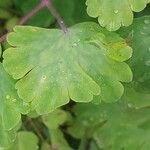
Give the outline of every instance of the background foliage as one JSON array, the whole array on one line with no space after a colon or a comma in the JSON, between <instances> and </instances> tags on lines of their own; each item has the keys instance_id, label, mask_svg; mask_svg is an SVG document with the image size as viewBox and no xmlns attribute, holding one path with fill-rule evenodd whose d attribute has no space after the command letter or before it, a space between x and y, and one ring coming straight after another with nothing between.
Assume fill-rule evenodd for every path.
<instances>
[{"instance_id":1,"label":"background foliage","mask_svg":"<svg viewBox=\"0 0 150 150\"><path fill-rule=\"evenodd\" d=\"M0 44L0 140L0 149L5 150L37 150L121 150L150 150L150 45L150 7L149 0L130 1L126 0L119 1L115 0L110 1L106 0L63 0L65 1L55 0L52 1L55 8L62 17L66 26L68 27L68 33L62 33L55 17L45 8L37 13L23 25L16 26L19 20L39 4L41 0L0 0L0 34L2 35L10 31L13 31L7 36L7 40Z\"/></svg>"}]
</instances>

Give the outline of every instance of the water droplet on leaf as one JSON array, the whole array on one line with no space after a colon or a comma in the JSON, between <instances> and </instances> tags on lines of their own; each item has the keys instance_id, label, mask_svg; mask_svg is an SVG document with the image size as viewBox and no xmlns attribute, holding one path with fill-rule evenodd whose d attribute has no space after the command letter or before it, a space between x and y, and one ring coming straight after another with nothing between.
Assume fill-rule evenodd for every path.
<instances>
[{"instance_id":1,"label":"water droplet on leaf","mask_svg":"<svg viewBox=\"0 0 150 150\"><path fill-rule=\"evenodd\" d=\"M149 67L150 65L150 60L149 60L145 62L145 65Z\"/></svg>"},{"instance_id":2,"label":"water droplet on leaf","mask_svg":"<svg viewBox=\"0 0 150 150\"><path fill-rule=\"evenodd\" d=\"M149 24L150 22L150 20L146 20L145 18L144 22L145 24Z\"/></svg>"},{"instance_id":3,"label":"water droplet on leaf","mask_svg":"<svg viewBox=\"0 0 150 150\"><path fill-rule=\"evenodd\" d=\"M12 99L12 102L16 102L17 100L16 99Z\"/></svg>"},{"instance_id":4,"label":"water droplet on leaf","mask_svg":"<svg viewBox=\"0 0 150 150\"><path fill-rule=\"evenodd\" d=\"M89 121L93 121L94 120L93 117L88 118L91 120Z\"/></svg>"},{"instance_id":5,"label":"water droplet on leaf","mask_svg":"<svg viewBox=\"0 0 150 150\"><path fill-rule=\"evenodd\" d=\"M114 13L117 14L118 12L118 10L114 10Z\"/></svg>"},{"instance_id":6,"label":"water droplet on leaf","mask_svg":"<svg viewBox=\"0 0 150 150\"><path fill-rule=\"evenodd\" d=\"M6 99L10 99L10 95L6 95Z\"/></svg>"},{"instance_id":7,"label":"water droplet on leaf","mask_svg":"<svg viewBox=\"0 0 150 150\"><path fill-rule=\"evenodd\" d=\"M44 79L45 81L46 77L45 74L44 76L43 74L42 79Z\"/></svg>"},{"instance_id":8,"label":"water droplet on leaf","mask_svg":"<svg viewBox=\"0 0 150 150\"><path fill-rule=\"evenodd\" d=\"M128 107L131 108L134 106L130 103L128 103Z\"/></svg>"},{"instance_id":9,"label":"water droplet on leaf","mask_svg":"<svg viewBox=\"0 0 150 150\"><path fill-rule=\"evenodd\" d=\"M147 34L142 31L139 32L143 35L145 35Z\"/></svg>"},{"instance_id":10,"label":"water droplet on leaf","mask_svg":"<svg viewBox=\"0 0 150 150\"><path fill-rule=\"evenodd\" d=\"M76 47L77 45L77 43L73 43L73 47Z\"/></svg>"},{"instance_id":11,"label":"water droplet on leaf","mask_svg":"<svg viewBox=\"0 0 150 150\"><path fill-rule=\"evenodd\" d=\"M23 102L23 106L29 106L29 104L25 102Z\"/></svg>"}]
</instances>

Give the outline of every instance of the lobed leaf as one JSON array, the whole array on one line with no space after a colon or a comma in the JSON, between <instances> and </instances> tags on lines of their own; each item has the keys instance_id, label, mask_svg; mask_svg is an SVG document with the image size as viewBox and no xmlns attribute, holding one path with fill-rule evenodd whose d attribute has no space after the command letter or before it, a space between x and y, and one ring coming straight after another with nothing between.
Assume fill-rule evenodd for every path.
<instances>
[{"instance_id":1,"label":"lobed leaf","mask_svg":"<svg viewBox=\"0 0 150 150\"><path fill-rule=\"evenodd\" d=\"M12 144L13 144L14 141L16 137L16 131L13 129L8 131L1 128L0 129L0 138L1 136L0 143L0 149L1 147L5 148L3 147L7 147Z\"/></svg>"},{"instance_id":2,"label":"lobed leaf","mask_svg":"<svg viewBox=\"0 0 150 150\"><path fill-rule=\"evenodd\" d=\"M29 110L29 104L27 103L23 103L21 99L18 97L17 92L15 88L15 81L7 74L3 68L2 64L0 64L0 79L1 77L0 84L0 129L9 130L16 126L19 122L21 118L21 113L27 113Z\"/></svg>"},{"instance_id":3,"label":"lobed leaf","mask_svg":"<svg viewBox=\"0 0 150 150\"><path fill-rule=\"evenodd\" d=\"M40 114L49 112L59 107L68 103L70 99L71 99L77 102L87 102L92 101L94 95L100 95L99 98L104 101L109 102L118 100L123 95L123 85L119 82L130 82L132 79L132 73L128 65L123 62L131 57L132 49L127 45L125 41L116 34L112 33L100 28L98 24L91 22L84 23L81 23L69 28L69 32L65 34L61 31L57 29L45 29L28 26L18 26L14 28L14 32L8 36L8 42L14 47L7 49L4 53L4 67L8 73L12 75L14 79L20 79L16 84L16 88L18 92L19 97L31 103L33 109L35 109ZM110 88L109 94L105 91Z\"/></svg>"},{"instance_id":4,"label":"lobed leaf","mask_svg":"<svg viewBox=\"0 0 150 150\"><path fill-rule=\"evenodd\" d=\"M120 1L116 0L88 0L86 1L87 9L87 13L92 17L98 17L98 21L102 27L106 27L109 31L113 31L117 30L122 26L128 26L132 24L133 18L133 11L136 12L138 12L142 10L146 7L146 4L150 2L150 0L124 0Z\"/></svg>"},{"instance_id":5,"label":"lobed leaf","mask_svg":"<svg viewBox=\"0 0 150 150\"><path fill-rule=\"evenodd\" d=\"M62 125L67 121L69 120L71 116L70 115L69 113L65 111L60 109L56 109L56 110L48 114L42 116L42 119L45 125L48 127L50 136L51 143L51 147L54 149L68 150L72 150L72 149L67 142L64 136L62 131L59 129L61 125Z\"/></svg>"},{"instance_id":6,"label":"lobed leaf","mask_svg":"<svg viewBox=\"0 0 150 150\"><path fill-rule=\"evenodd\" d=\"M6 150L24 150L28 149L33 150L37 150L38 148L38 139L36 135L31 132L23 131L21 131L17 133L17 137L16 140L11 147Z\"/></svg>"},{"instance_id":7,"label":"lobed leaf","mask_svg":"<svg viewBox=\"0 0 150 150\"><path fill-rule=\"evenodd\" d=\"M68 114L67 112L60 109L56 109L56 110L48 114L43 115L42 118L43 121L46 126L50 129L55 129L59 128L60 124L61 125L68 120L69 116L69 112Z\"/></svg>"},{"instance_id":8,"label":"lobed leaf","mask_svg":"<svg viewBox=\"0 0 150 150\"><path fill-rule=\"evenodd\" d=\"M150 106L150 93L146 93L142 92L136 90L132 84L131 84L127 86L126 84L124 94L121 99L121 100L125 101L128 105L129 107L139 109L141 108Z\"/></svg>"},{"instance_id":9,"label":"lobed leaf","mask_svg":"<svg viewBox=\"0 0 150 150\"><path fill-rule=\"evenodd\" d=\"M14 141L16 133L16 129L15 131L16 126L21 120L21 113L25 114L26 113L29 111L29 104L27 103L22 102L22 100L18 97L17 92L15 88L15 82L5 71L1 63L0 65L0 79L1 77L0 84L0 135L1 139L0 142L0 146L6 147Z\"/></svg>"},{"instance_id":10,"label":"lobed leaf","mask_svg":"<svg viewBox=\"0 0 150 150\"><path fill-rule=\"evenodd\" d=\"M134 74L134 78L133 79L135 83L135 86L144 91L149 91L150 85L150 16L144 16L146 17L141 17L134 20L133 25L127 28L128 29L123 28L119 31L120 35L127 39L133 49L133 57L129 60L129 64L131 67Z\"/></svg>"},{"instance_id":11,"label":"lobed leaf","mask_svg":"<svg viewBox=\"0 0 150 150\"><path fill-rule=\"evenodd\" d=\"M119 150L122 149L127 150L132 149L136 149L141 148L141 150L145 150L149 149L150 145L149 143L150 131L149 121L150 119L149 114L150 110L149 108L145 108L136 110L137 109L130 109L125 103L119 102L121 103L109 104L95 105L88 103L90 104L77 104L74 109L75 117L73 121L68 130L68 131L73 137L81 139L91 139L91 141L95 141L99 149ZM77 129L81 129L79 133L78 134Z\"/></svg>"}]
</instances>

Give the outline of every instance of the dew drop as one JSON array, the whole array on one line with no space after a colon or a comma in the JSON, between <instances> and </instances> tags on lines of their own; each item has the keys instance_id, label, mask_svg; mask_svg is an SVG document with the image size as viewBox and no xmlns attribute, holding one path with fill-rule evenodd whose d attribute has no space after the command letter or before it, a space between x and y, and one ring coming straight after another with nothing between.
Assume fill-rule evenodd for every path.
<instances>
[{"instance_id":1,"label":"dew drop","mask_svg":"<svg viewBox=\"0 0 150 150\"><path fill-rule=\"evenodd\" d=\"M93 31L93 27L90 27L90 31Z\"/></svg>"},{"instance_id":2,"label":"dew drop","mask_svg":"<svg viewBox=\"0 0 150 150\"><path fill-rule=\"evenodd\" d=\"M132 30L130 34L129 32L129 36L134 37L134 30Z\"/></svg>"},{"instance_id":3,"label":"dew drop","mask_svg":"<svg viewBox=\"0 0 150 150\"><path fill-rule=\"evenodd\" d=\"M10 99L10 95L6 95L6 99Z\"/></svg>"},{"instance_id":4,"label":"dew drop","mask_svg":"<svg viewBox=\"0 0 150 150\"><path fill-rule=\"evenodd\" d=\"M86 126L88 125L88 121L84 120L83 121L83 125Z\"/></svg>"},{"instance_id":5,"label":"dew drop","mask_svg":"<svg viewBox=\"0 0 150 150\"><path fill-rule=\"evenodd\" d=\"M122 132L117 132L117 136L118 134L120 137L121 133Z\"/></svg>"},{"instance_id":6,"label":"dew drop","mask_svg":"<svg viewBox=\"0 0 150 150\"><path fill-rule=\"evenodd\" d=\"M12 102L16 102L17 100L16 99L12 99Z\"/></svg>"},{"instance_id":7,"label":"dew drop","mask_svg":"<svg viewBox=\"0 0 150 150\"><path fill-rule=\"evenodd\" d=\"M149 53L150 51L150 46L148 49Z\"/></svg>"},{"instance_id":8,"label":"dew drop","mask_svg":"<svg viewBox=\"0 0 150 150\"><path fill-rule=\"evenodd\" d=\"M89 121L93 121L94 120L93 117L88 118L91 120Z\"/></svg>"},{"instance_id":9,"label":"dew drop","mask_svg":"<svg viewBox=\"0 0 150 150\"><path fill-rule=\"evenodd\" d=\"M115 24L112 20L112 23L111 21L108 27L111 32L114 28L115 26Z\"/></svg>"},{"instance_id":10,"label":"dew drop","mask_svg":"<svg viewBox=\"0 0 150 150\"><path fill-rule=\"evenodd\" d=\"M144 82L146 80L142 77L137 80L140 82Z\"/></svg>"},{"instance_id":11,"label":"dew drop","mask_svg":"<svg viewBox=\"0 0 150 150\"><path fill-rule=\"evenodd\" d=\"M148 28L145 26L142 28L145 30Z\"/></svg>"},{"instance_id":12,"label":"dew drop","mask_svg":"<svg viewBox=\"0 0 150 150\"><path fill-rule=\"evenodd\" d=\"M72 73L69 73L69 76L72 76Z\"/></svg>"},{"instance_id":13,"label":"dew drop","mask_svg":"<svg viewBox=\"0 0 150 150\"><path fill-rule=\"evenodd\" d=\"M146 20L145 18L144 22L145 24L149 24L150 22L150 20Z\"/></svg>"},{"instance_id":14,"label":"dew drop","mask_svg":"<svg viewBox=\"0 0 150 150\"><path fill-rule=\"evenodd\" d=\"M130 108L134 106L130 103L128 103L128 107Z\"/></svg>"},{"instance_id":15,"label":"dew drop","mask_svg":"<svg viewBox=\"0 0 150 150\"><path fill-rule=\"evenodd\" d=\"M150 60L149 60L145 62L145 65L149 67L150 65Z\"/></svg>"},{"instance_id":16,"label":"dew drop","mask_svg":"<svg viewBox=\"0 0 150 150\"><path fill-rule=\"evenodd\" d=\"M114 10L114 13L117 14L118 12L118 10Z\"/></svg>"},{"instance_id":17,"label":"dew drop","mask_svg":"<svg viewBox=\"0 0 150 150\"><path fill-rule=\"evenodd\" d=\"M44 76L43 74L42 79L45 80L46 78L45 74Z\"/></svg>"},{"instance_id":18,"label":"dew drop","mask_svg":"<svg viewBox=\"0 0 150 150\"><path fill-rule=\"evenodd\" d=\"M143 35L144 35L146 34L142 31L139 32Z\"/></svg>"},{"instance_id":19,"label":"dew drop","mask_svg":"<svg viewBox=\"0 0 150 150\"><path fill-rule=\"evenodd\" d=\"M38 31L37 30L33 28L34 29L30 29L34 32Z\"/></svg>"},{"instance_id":20,"label":"dew drop","mask_svg":"<svg viewBox=\"0 0 150 150\"><path fill-rule=\"evenodd\" d=\"M63 24L65 22L62 21L59 23Z\"/></svg>"},{"instance_id":21,"label":"dew drop","mask_svg":"<svg viewBox=\"0 0 150 150\"><path fill-rule=\"evenodd\" d=\"M135 107L135 109L139 109L139 107Z\"/></svg>"},{"instance_id":22,"label":"dew drop","mask_svg":"<svg viewBox=\"0 0 150 150\"><path fill-rule=\"evenodd\" d=\"M77 45L77 43L73 43L73 47L76 47Z\"/></svg>"},{"instance_id":23,"label":"dew drop","mask_svg":"<svg viewBox=\"0 0 150 150\"><path fill-rule=\"evenodd\" d=\"M29 104L25 102L23 102L23 106L29 106Z\"/></svg>"}]
</instances>

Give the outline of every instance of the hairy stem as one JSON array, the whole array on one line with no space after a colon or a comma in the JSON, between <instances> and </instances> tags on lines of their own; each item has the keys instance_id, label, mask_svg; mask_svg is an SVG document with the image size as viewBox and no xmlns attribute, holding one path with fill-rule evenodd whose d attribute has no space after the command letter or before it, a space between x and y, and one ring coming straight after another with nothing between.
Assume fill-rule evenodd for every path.
<instances>
[{"instance_id":1,"label":"hairy stem","mask_svg":"<svg viewBox=\"0 0 150 150\"><path fill-rule=\"evenodd\" d=\"M63 19L61 17L54 7L53 8L52 1L50 0L42 0L44 4L48 9L51 13L56 19L63 32L66 33L68 32L68 30L65 24L64 23Z\"/></svg>"}]
</instances>

